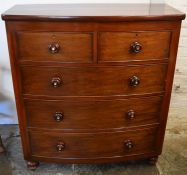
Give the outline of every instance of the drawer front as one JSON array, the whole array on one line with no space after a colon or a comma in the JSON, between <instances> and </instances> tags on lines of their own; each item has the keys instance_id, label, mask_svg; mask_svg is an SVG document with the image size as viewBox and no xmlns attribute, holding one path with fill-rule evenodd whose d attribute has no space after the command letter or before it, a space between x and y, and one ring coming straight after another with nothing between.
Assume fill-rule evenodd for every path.
<instances>
[{"instance_id":1,"label":"drawer front","mask_svg":"<svg viewBox=\"0 0 187 175\"><path fill-rule=\"evenodd\" d=\"M111 95L128 95L135 94L148 93L159 92L164 90L165 82L165 76L167 68L167 65L163 64L161 65L138 66L116 67L73 67L69 68L61 67L47 67L25 66L21 67L22 81L22 92L25 94L41 95L60 96L74 96Z\"/></svg>"},{"instance_id":2,"label":"drawer front","mask_svg":"<svg viewBox=\"0 0 187 175\"><path fill-rule=\"evenodd\" d=\"M70 133L50 132L46 132L32 131L29 133L30 137L30 144L32 152L31 154L37 156L51 157L62 158L92 158L120 156L124 156L128 155L148 153L156 151L156 144L157 128L152 128L150 129L121 132L89 133Z\"/></svg>"},{"instance_id":3,"label":"drawer front","mask_svg":"<svg viewBox=\"0 0 187 175\"><path fill-rule=\"evenodd\" d=\"M158 123L160 114L162 97L158 97L144 98L140 99L136 98L127 100L128 99L109 100L87 101L83 101L77 100L71 101L47 100L49 101L33 100L25 100L26 114L28 122L28 126L31 127L58 129L70 130L75 129L112 129L110 128L120 129L126 127L136 126L150 124Z\"/></svg>"},{"instance_id":4,"label":"drawer front","mask_svg":"<svg viewBox=\"0 0 187 175\"><path fill-rule=\"evenodd\" d=\"M152 60L168 58L169 53L170 37L170 32L158 32L154 31L156 32L103 32L99 34L99 61L102 62L106 61L107 62L114 62L137 61Z\"/></svg>"},{"instance_id":5,"label":"drawer front","mask_svg":"<svg viewBox=\"0 0 187 175\"><path fill-rule=\"evenodd\" d=\"M93 44L92 37L92 33L77 33L45 32L18 32L17 35L18 41L18 45L19 59L23 60L36 61L44 61L48 62L52 61L71 62L92 62L92 48Z\"/></svg>"}]
</instances>

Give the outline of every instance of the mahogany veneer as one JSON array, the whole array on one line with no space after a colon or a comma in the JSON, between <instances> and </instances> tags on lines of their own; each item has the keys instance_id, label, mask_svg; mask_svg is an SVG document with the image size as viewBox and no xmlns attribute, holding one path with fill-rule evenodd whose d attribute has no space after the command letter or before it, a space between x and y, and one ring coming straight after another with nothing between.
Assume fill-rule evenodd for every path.
<instances>
[{"instance_id":1,"label":"mahogany veneer","mask_svg":"<svg viewBox=\"0 0 187 175\"><path fill-rule=\"evenodd\" d=\"M167 66L166 64L161 64L157 65L130 66L125 67L121 66L93 67L62 67L28 66L20 66L20 70L22 79L22 93L27 94L57 96L82 96L121 95L141 94L148 93L159 92L164 91L165 77ZM139 78L140 84L136 87L130 84L134 75ZM54 87L54 83L59 79L57 87ZM154 75L159 74L156 76Z\"/></svg>"},{"instance_id":2,"label":"mahogany veneer","mask_svg":"<svg viewBox=\"0 0 187 175\"><path fill-rule=\"evenodd\" d=\"M113 62L119 61L122 62L136 60L149 60L154 59L156 60L168 58L169 50L169 46L171 34L171 32L167 31L156 31L152 32L148 31L144 32L145 31L136 31L132 32L103 32L99 33L99 62ZM132 54L133 51L129 50L129 43L134 43L135 41L137 42L138 41L141 45L142 43L142 51L140 51L138 55L136 54Z\"/></svg>"},{"instance_id":3,"label":"mahogany veneer","mask_svg":"<svg viewBox=\"0 0 187 175\"><path fill-rule=\"evenodd\" d=\"M159 120L160 112L161 108L162 96L155 96L151 98L147 97L141 98L119 99L107 100L102 99L100 100L82 100L78 99L62 100L49 100L29 99L25 99L25 106L27 115L28 126L49 129L60 129L66 131L66 130L70 131L74 129L87 129L87 130L91 129L95 130L116 129L124 128L132 126L145 125L155 123L159 123L160 119Z\"/></svg>"},{"instance_id":4,"label":"mahogany veneer","mask_svg":"<svg viewBox=\"0 0 187 175\"><path fill-rule=\"evenodd\" d=\"M92 62L92 54L93 34L91 33L79 33L73 32L75 33L49 32L18 32L17 35L19 54L19 59L23 60L50 61L74 62ZM63 47L59 48L59 51L55 54L49 54L49 43L53 45L56 43ZM34 49L37 52L33 52ZM48 46L48 47L42 47L44 46Z\"/></svg>"},{"instance_id":5,"label":"mahogany veneer","mask_svg":"<svg viewBox=\"0 0 187 175\"><path fill-rule=\"evenodd\" d=\"M181 24L181 20L185 18L184 14L164 4L117 4L95 4L69 5L16 5L1 16L6 22L7 34L15 95L24 155L24 157L28 162L28 167L34 169L39 165L39 161L66 163L102 163L141 159L149 159L151 163L156 163L157 157L161 154L168 112L175 66Z\"/></svg>"}]
</instances>

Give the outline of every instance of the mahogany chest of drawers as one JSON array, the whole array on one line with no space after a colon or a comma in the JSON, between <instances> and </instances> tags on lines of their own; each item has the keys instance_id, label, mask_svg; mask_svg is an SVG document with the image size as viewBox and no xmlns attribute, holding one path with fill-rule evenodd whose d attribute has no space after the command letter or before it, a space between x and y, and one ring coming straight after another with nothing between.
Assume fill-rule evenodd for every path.
<instances>
[{"instance_id":1,"label":"mahogany chest of drawers","mask_svg":"<svg viewBox=\"0 0 187 175\"><path fill-rule=\"evenodd\" d=\"M66 163L102 163L141 159L147 159L154 164L159 154L161 154L168 112L173 79L178 45L181 21L186 15L164 4L138 4L134 5L116 4L109 5L105 4L84 4L76 5L17 5L3 14L2 18L6 21L6 25L12 73L18 115L24 155L30 168L36 168L39 161Z\"/></svg>"}]
</instances>

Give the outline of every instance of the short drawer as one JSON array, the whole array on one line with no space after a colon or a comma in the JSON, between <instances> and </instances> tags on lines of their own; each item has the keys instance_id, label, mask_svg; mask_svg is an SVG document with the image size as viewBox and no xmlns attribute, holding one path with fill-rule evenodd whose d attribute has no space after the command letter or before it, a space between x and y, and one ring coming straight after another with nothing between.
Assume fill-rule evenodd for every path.
<instances>
[{"instance_id":1,"label":"short drawer","mask_svg":"<svg viewBox=\"0 0 187 175\"><path fill-rule=\"evenodd\" d=\"M93 44L92 37L92 33L80 33L50 32L18 32L17 34L18 46L18 52L19 56L18 56L20 60L38 61L51 62L55 61L64 62L92 62L92 48Z\"/></svg>"},{"instance_id":2,"label":"short drawer","mask_svg":"<svg viewBox=\"0 0 187 175\"><path fill-rule=\"evenodd\" d=\"M41 95L58 96L92 96L115 95L127 95L158 92L165 90L165 78L167 67L167 65L163 64L161 65L157 65L129 66L125 67L121 66L117 67L63 67L25 66L21 67L22 83L22 90L23 94Z\"/></svg>"},{"instance_id":3,"label":"short drawer","mask_svg":"<svg viewBox=\"0 0 187 175\"><path fill-rule=\"evenodd\" d=\"M167 31L157 32L158 31L151 32L148 31L144 32L103 32L99 33L99 62L115 62L136 61L157 60L165 59L168 58L169 54L170 39L171 33Z\"/></svg>"},{"instance_id":4,"label":"short drawer","mask_svg":"<svg viewBox=\"0 0 187 175\"><path fill-rule=\"evenodd\" d=\"M30 140L30 145L32 152L31 154L35 156L51 157L55 158L97 158L106 157L123 156L156 152L156 146L157 128L149 128L149 129L129 131L125 132L122 131L118 132L113 132L91 133L72 133L50 132L45 132L33 131L29 132Z\"/></svg>"},{"instance_id":5,"label":"short drawer","mask_svg":"<svg viewBox=\"0 0 187 175\"><path fill-rule=\"evenodd\" d=\"M89 100L91 101L77 99L71 100L60 101L60 100L31 100L26 99L25 104L26 114L28 123L28 127L33 127L53 129L71 130L82 129L101 129L99 130L108 129L119 129L127 127L137 126L150 124L159 123L160 112L161 108L162 101L162 97L156 96L158 97L144 98L123 99L111 100Z\"/></svg>"}]
</instances>

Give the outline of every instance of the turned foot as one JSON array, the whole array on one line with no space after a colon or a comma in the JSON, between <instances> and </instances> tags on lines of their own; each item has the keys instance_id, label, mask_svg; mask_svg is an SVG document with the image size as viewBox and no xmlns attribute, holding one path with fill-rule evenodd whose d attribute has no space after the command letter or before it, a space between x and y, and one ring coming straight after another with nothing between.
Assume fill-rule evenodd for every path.
<instances>
[{"instance_id":1,"label":"turned foot","mask_svg":"<svg viewBox=\"0 0 187 175\"><path fill-rule=\"evenodd\" d=\"M27 163L27 168L31 170L35 170L39 165L39 162L29 161Z\"/></svg>"},{"instance_id":2,"label":"turned foot","mask_svg":"<svg viewBox=\"0 0 187 175\"><path fill-rule=\"evenodd\" d=\"M148 159L148 163L151 165L155 165L157 163L158 157L157 155L156 157L152 157Z\"/></svg>"},{"instance_id":3,"label":"turned foot","mask_svg":"<svg viewBox=\"0 0 187 175\"><path fill-rule=\"evenodd\" d=\"M4 153L5 152L5 148L2 142L1 135L0 136L0 153Z\"/></svg>"}]
</instances>

